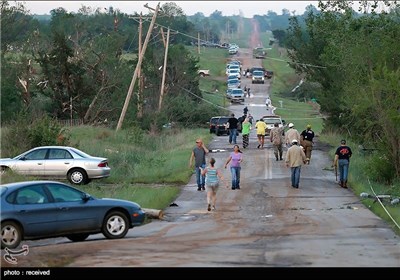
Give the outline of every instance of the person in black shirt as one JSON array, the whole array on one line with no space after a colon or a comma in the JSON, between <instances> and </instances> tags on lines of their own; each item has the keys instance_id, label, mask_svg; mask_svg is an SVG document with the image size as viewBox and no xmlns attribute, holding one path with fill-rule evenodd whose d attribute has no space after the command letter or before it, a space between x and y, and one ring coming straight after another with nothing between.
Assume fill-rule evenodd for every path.
<instances>
[{"instance_id":1,"label":"person in black shirt","mask_svg":"<svg viewBox=\"0 0 400 280\"><path fill-rule=\"evenodd\" d=\"M228 121L229 135L229 143L232 144L237 144L236 141L237 136L238 122L239 122L237 118L235 118L235 116L232 112L231 116Z\"/></svg>"},{"instance_id":2,"label":"person in black shirt","mask_svg":"<svg viewBox=\"0 0 400 280\"><path fill-rule=\"evenodd\" d=\"M351 148L346 145L346 140L342 139L344 140L341 140L341 144L337 149L335 153L335 156L333 164L336 167L338 163L338 168L340 175L340 186L343 188L347 188L348 173L350 157L352 156L352 152Z\"/></svg>"},{"instance_id":3,"label":"person in black shirt","mask_svg":"<svg viewBox=\"0 0 400 280\"><path fill-rule=\"evenodd\" d=\"M313 147L314 141L313 143L313 139L315 135L313 131L311 130L311 126L312 125L308 124L305 130L302 131L300 135L300 145L304 148L307 160L307 164L310 164L311 155Z\"/></svg>"}]
</instances>

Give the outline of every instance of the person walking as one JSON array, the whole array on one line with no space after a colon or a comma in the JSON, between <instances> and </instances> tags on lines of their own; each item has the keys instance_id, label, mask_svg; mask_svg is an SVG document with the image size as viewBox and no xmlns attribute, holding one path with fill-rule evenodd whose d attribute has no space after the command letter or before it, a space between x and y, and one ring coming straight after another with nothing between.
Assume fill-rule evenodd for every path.
<instances>
[{"instance_id":1,"label":"person walking","mask_svg":"<svg viewBox=\"0 0 400 280\"><path fill-rule=\"evenodd\" d=\"M242 124L242 137L243 147L244 149L248 147L249 145L249 136L251 128L251 123L249 122L249 118L246 117Z\"/></svg>"},{"instance_id":2,"label":"person walking","mask_svg":"<svg viewBox=\"0 0 400 280\"><path fill-rule=\"evenodd\" d=\"M246 117L247 116L248 110L247 105L245 108L244 106L243 113Z\"/></svg>"},{"instance_id":3,"label":"person walking","mask_svg":"<svg viewBox=\"0 0 400 280\"><path fill-rule=\"evenodd\" d=\"M342 139L344 140L341 140L341 144L336 150L334 159L333 166L338 167L339 172L340 176L340 183L339 183L342 188L347 188L347 184L349 167L350 157L352 156L352 152L351 148L346 145L346 140Z\"/></svg>"},{"instance_id":4,"label":"person walking","mask_svg":"<svg viewBox=\"0 0 400 280\"><path fill-rule=\"evenodd\" d=\"M266 123L262 120L264 119L259 119L261 120L257 120L255 127L256 127L258 141L259 145L256 147L263 149L264 145L265 135L267 127Z\"/></svg>"},{"instance_id":5,"label":"person walking","mask_svg":"<svg viewBox=\"0 0 400 280\"><path fill-rule=\"evenodd\" d=\"M198 191L205 190L205 176L201 174L201 168L205 168L206 164L206 156L209 152L209 151L202 141L200 138L196 140L196 147L193 148L189 162L189 167L193 169L193 161L195 164L195 168L197 187L198 185Z\"/></svg>"},{"instance_id":6,"label":"person walking","mask_svg":"<svg viewBox=\"0 0 400 280\"><path fill-rule=\"evenodd\" d=\"M236 119L234 113L232 113L230 118L228 119L229 137L229 144L236 144L237 136L238 122L239 122L237 118Z\"/></svg>"},{"instance_id":7,"label":"person walking","mask_svg":"<svg viewBox=\"0 0 400 280\"><path fill-rule=\"evenodd\" d=\"M276 122L270 132L270 140L273 145L275 158L276 158L276 161L281 160L283 160L283 137L284 127L279 127L279 123L277 122Z\"/></svg>"},{"instance_id":8,"label":"person walking","mask_svg":"<svg viewBox=\"0 0 400 280\"><path fill-rule=\"evenodd\" d=\"M205 178L205 183L207 194L207 210L211 212L211 206L213 210L216 210L216 197L220 181L223 180L223 176L219 169L216 168L215 165L216 160L214 158L210 158L209 162L209 166L204 168L200 168L201 170L201 174L206 177Z\"/></svg>"},{"instance_id":9,"label":"person walking","mask_svg":"<svg viewBox=\"0 0 400 280\"><path fill-rule=\"evenodd\" d=\"M232 181L231 186L232 190L239 189L240 189L240 180L241 164L243 161L243 157L238 145L234 145L234 151L230 153L230 155L227 160L225 164L225 170L230 162L231 162L230 167L230 169L232 177Z\"/></svg>"},{"instance_id":10,"label":"person walking","mask_svg":"<svg viewBox=\"0 0 400 280\"><path fill-rule=\"evenodd\" d=\"M310 164L312 150L314 144L313 139L315 135L315 133L311 130L311 126L309 123L306 127L306 129L302 131L302 132L300 135L300 145L304 148L307 160L307 163Z\"/></svg>"},{"instance_id":11,"label":"person walking","mask_svg":"<svg viewBox=\"0 0 400 280\"><path fill-rule=\"evenodd\" d=\"M285 134L285 143L287 148L289 148L290 147L293 140L297 140L298 144L300 141L300 135L297 129L296 130L293 123L289 123L288 126L289 128Z\"/></svg>"},{"instance_id":12,"label":"person walking","mask_svg":"<svg viewBox=\"0 0 400 280\"><path fill-rule=\"evenodd\" d=\"M288 150L286 154L286 166L291 168L291 184L293 188L299 188L300 177L301 171L301 167L302 163L306 164L306 158L305 154L303 150L299 145L298 147L298 142L295 138L291 141L292 145Z\"/></svg>"}]
</instances>

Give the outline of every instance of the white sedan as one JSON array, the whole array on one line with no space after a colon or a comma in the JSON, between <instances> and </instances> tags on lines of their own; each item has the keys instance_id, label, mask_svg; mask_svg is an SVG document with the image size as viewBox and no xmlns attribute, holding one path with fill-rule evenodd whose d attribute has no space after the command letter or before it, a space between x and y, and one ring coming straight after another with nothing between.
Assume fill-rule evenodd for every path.
<instances>
[{"instance_id":1,"label":"white sedan","mask_svg":"<svg viewBox=\"0 0 400 280\"><path fill-rule=\"evenodd\" d=\"M72 184L87 184L93 179L105 178L110 176L110 169L107 158L91 156L76 148L64 146L40 146L32 149L13 158L6 158L0 159L0 174L3 174L9 170L19 174L39 177L42 178L67 178Z\"/></svg>"}]
</instances>

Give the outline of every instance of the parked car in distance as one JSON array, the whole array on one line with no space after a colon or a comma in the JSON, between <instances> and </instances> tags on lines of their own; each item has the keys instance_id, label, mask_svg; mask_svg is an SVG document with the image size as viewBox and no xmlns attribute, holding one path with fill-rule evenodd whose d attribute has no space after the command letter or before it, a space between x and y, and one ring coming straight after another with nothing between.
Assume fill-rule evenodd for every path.
<instances>
[{"instance_id":1,"label":"parked car in distance","mask_svg":"<svg viewBox=\"0 0 400 280\"><path fill-rule=\"evenodd\" d=\"M145 213L137 203L125 200L102 198L96 198L76 188L64 183L52 181L27 181L0 185L1 213L1 248L17 248L22 240L33 240L54 237L65 237L72 241L84 241L90 234L102 233L107 239L119 239L125 237L129 229L143 224L145 219Z\"/></svg>"},{"instance_id":2,"label":"parked car in distance","mask_svg":"<svg viewBox=\"0 0 400 280\"><path fill-rule=\"evenodd\" d=\"M254 70L252 76L252 84L259 83L265 84L264 83L264 72L259 70Z\"/></svg>"},{"instance_id":3,"label":"parked car in distance","mask_svg":"<svg viewBox=\"0 0 400 280\"><path fill-rule=\"evenodd\" d=\"M253 58L260 59L264 59L266 57L266 53L263 47L257 47L253 49Z\"/></svg>"},{"instance_id":4,"label":"parked car in distance","mask_svg":"<svg viewBox=\"0 0 400 280\"><path fill-rule=\"evenodd\" d=\"M233 88L231 92L230 93L230 99L231 103L238 103L243 102L245 101L245 97L243 89L239 88Z\"/></svg>"},{"instance_id":5,"label":"parked car in distance","mask_svg":"<svg viewBox=\"0 0 400 280\"><path fill-rule=\"evenodd\" d=\"M215 116L217 117L212 117L210 120L210 133L214 133L218 136L223 135L228 135L229 133L229 131L226 125L230 117L228 116Z\"/></svg>"},{"instance_id":6,"label":"parked car in distance","mask_svg":"<svg viewBox=\"0 0 400 280\"><path fill-rule=\"evenodd\" d=\"M13 158L4 158L0 159L0 175L10 170L18 174L39 177L39 178L68 179L71 184L87 184L93 179L105 178L110 176L110 169L107 158L91 156L80 150L72 147L64 146L40 146L27 151Z\"/></svg>"},{"instance_id":7,"label":"parked car in distance","mask_svg":"<svg viewBox=\"0 0 400 280\"><path fill-rule=\"evenodd\" d=\"M208 76L210 76L210 70L202 69L203 70L198 70L198 72L199 76L203 77Z\"/></svg>"},{"instance_id":8,"label":"parked car in distance","mask_svg":"<svg viewBox=\"0 0 400 280\"><path fill-rule=\"evenodd\" d=\"M236 88L240 88L241 87L241 83L239 79L235 78L233 79L229 79L227 82L227 87L230 89Z\"/></svg>"}]
</instances>

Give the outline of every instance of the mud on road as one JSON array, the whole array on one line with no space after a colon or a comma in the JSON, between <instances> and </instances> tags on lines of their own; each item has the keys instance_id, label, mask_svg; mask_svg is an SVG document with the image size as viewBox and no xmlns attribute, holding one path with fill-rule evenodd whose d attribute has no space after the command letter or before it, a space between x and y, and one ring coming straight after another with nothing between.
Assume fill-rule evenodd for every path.
<instances>
[{"instance_id":1,"label":"mud on road","mask_svg":"<svg viewBox=\"0 0 400 280\"><path fill-rule=\"evenodd\" d=\"M240 190L232 190L225 186L230 184L230 177L229 169L222 169L227 182L223 183L218 192L216 211L207 211L206 193L197 191L194 176L189 183L182 187L182 192L175 202L178 206L165 209L165 218L130 230L126 238L119 240L107 240L101 235L94 235L84 242L72 243L64 239L51 239L40 242L27 242L31 245L29 255L18 257L18 267L33 267L63 266L72 267L257 267L371 267L400 267L400 248L399 239L386 223L367 209L350 189L342 189L337 185L333 172L328 170L332 161L327 154L327 147L317 141L312 156L311 164L303 166L301 171L300 188L295 189L291 187L289 170L282 161L276 161L269 141L264 149L257 149L255 130L250 133L250 147L243 151L244 161L242 165ZM246 104L253 115L261 115L265 109L262 105L268 93L269 84L254 86L253 95L244 104L231 106L232 111L240 114ZM216 167L222 167L233 147L228 142L228 136L215 136L208 148L218 151L207 156L216 158ZM250 58L250 49L239 52L239 59L243 59L245 67L258 62ZM2 266L11 267L2 258ZM241 147L241 135L237 141ZM257 38L253 38L254 44L258 43Z\"/></svg>"}]
</instances>

